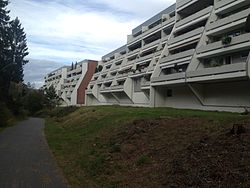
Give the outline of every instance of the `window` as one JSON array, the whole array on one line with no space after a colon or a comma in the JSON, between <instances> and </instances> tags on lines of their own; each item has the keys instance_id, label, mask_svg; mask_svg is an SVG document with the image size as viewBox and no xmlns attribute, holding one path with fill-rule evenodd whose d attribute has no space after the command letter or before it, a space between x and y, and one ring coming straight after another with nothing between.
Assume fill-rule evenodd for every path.
<instances>
[{"instance_id":1,"label":"window","mask_svg":"<svg viewBox=\"0 0 250 188\"><path fill-rule=\"evenodd\" d=\"M173 92L172 89L167 89L167 97L172 97L173 96Z\"/></svg>"}]
</instances>

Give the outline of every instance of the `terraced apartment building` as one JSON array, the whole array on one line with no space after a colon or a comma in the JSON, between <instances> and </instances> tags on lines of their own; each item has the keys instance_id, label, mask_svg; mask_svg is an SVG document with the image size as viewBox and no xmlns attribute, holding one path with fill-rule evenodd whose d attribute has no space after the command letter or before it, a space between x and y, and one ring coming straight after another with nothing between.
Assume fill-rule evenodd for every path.
<instances>
[{"instance_id":1,"label":"terraced apartment building","mask_svg":"<svg viewBox=\"0 0 250 188\"><path fill-rule=\"evenodd\" d=\"M157 107L167 107L208 110L237 111L243 111L250 108L250 60L249 56L250 46L250 33L246 32L245 28L247 17L250 13L250 0L177 0L175 4L169 7L132 30L132 34L128 36L127 44L102 57L102 60L98 64L98 71L94 74L86 92L86 105L111 105L116 104L123 105Z\"/></svg>"},{"instance_id":2,"label":"terraced apartment building","mask_svg":"<svg viewBox=\"0 0 250 188\"><path fill-rule=\"evenodd\" d=\"M74 64L71 65L73 66L65 66L58 69L46 75L45 79L45 83L43 87L44 89L49 87L52 86L54 87L58 96L62 99L61 104L63 106L80 105L84 105L85 103L85 92L88 85L96 69L97 63L97 61L89 60L84 60L84 61Z\"/></svg>"}]
</instances>

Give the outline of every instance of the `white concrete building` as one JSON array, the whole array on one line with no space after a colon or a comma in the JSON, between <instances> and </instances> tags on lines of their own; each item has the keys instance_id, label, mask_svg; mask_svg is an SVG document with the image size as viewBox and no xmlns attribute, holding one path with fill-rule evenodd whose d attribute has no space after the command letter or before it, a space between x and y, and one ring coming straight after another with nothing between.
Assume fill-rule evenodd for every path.
<instances>
[{"instance_id":1,"label":"white concrete building","mask_svg":"<svg viewBox=\"0 0 250 188\"><path fill-rule=\"evenodd\" d=\"M128 36L127 44L116 50L104 56L98 64L100 72L95 73L89 85L86 93L87 105L109 105L116 104L123 105L157 107L167 107L208 110L237 111L243 111L250 108L250 60L249 56L250 46L250 33L245 32L245 24L247 17L250 13L250 0L177 0L176 4L169 7L140 25L133 30L131 35Z\"/></svg>"},{"instance_id":2,"label":"white concrete building","mask_svg":"<svg viewBox=\"0 0 250 188\"><path fill-rule=\"evenodd\" d=\"M62 105L66 106L75 105L84 105L85 103L85 91L95 71L97 65L97 61L89 60L84 60L84 61L77 63L72 66L65 66L58 69L48 74L45 78L45 84L42 88L48 88L52 85L55 89L57 94L62 100Z\"/></svg>"}]
</instances>

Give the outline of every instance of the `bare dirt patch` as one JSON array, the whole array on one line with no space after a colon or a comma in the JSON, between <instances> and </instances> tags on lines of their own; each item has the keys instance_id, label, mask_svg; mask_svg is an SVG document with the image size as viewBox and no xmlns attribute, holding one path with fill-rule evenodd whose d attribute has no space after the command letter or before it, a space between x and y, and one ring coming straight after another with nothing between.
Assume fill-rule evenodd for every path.
<instances>
[{"instance_id":1,"label":"bare dirt patch","mask_svg":"<svg viewBox=\"0 0 250 188\"><path fill-rule=\"evenodd\" d=\"M94 146L101 155L92 155L97 157L94 164L103 167L95 174L102 183L104 187L199 187L250 187L250 145L249 122L244 123L245 132L241 134L232 133L231 129L233 124L222 124L216 121L198 118L164 118L166 119L146 120L137 120L130 124L120 128L110 135L104 135L100 138L98 143Z\"/></svg>"}]
</instances>

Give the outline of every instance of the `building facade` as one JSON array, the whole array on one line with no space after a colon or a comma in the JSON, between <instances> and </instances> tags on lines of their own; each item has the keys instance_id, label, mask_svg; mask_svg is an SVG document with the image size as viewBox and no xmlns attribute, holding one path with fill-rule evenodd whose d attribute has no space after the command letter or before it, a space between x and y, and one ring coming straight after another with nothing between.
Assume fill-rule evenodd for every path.
<instances>
[{"instance_id":1,"label":"building facade","mask_svg":"<svg viewBox=\"0 0 250 188\"><path fill-rule=\"evenodd\" d=\"M87 105L109 105L116 104L123 105L157 107L167 107L208 110L237 111L243 111L250 108L250 60L249 56L250 46L250 33L245 32L245 25L247 17L250 13L250 0L177 0L176 4L169 7L132 30L132 34L128 36L127 44L116 50L104 56L98 64L98 71L94 74L86 92L86 101Z\"/></svg>"},{"instance_id":2,"label":"building facade","mask_svg":"<svg viewBox=\"0 0 250 188\"><path fill-rule=\"evenodd\" d=\"M85 103L85 92L88 85L96 69L97 63L97 61L89 60L84 60L84 61L74 64L71 65L73 66L65 66L58 69L48 74L45 78L45 83L44 88L48 88L52 85L55 89L57 94L62 100L62 105L64 106L79 105L84 105Z\"/></svg>"}]
</instances>

